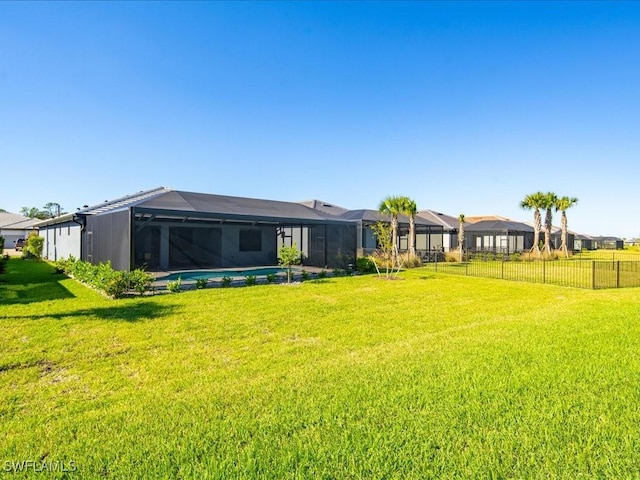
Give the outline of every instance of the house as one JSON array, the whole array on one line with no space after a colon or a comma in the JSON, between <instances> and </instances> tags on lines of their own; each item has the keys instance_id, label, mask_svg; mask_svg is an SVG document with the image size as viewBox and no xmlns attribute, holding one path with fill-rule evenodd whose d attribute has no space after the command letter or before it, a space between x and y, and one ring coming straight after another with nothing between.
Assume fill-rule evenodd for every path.
<instances>
[{"instance_id":1,"label":"house","mask_svg":"<svg viewBox=\"0 0 640 480\"><path fill-rule=\"evenodd\" d=\"M280 246L296 244L303 253L305 265L333 268L343 268L355 262L356 254L357 222L337 217L298 203L179 191L163 187L126 196L36 224L45 241L43 255L51 261L72 256L95 264L109 261L114 269L125 270L144 267L151 271L272 265L277 264L277 251Z\"/></svg>"},{"instance_id":2,"label":"house","mask_svg":"<svg viewBox=\"0 0 640 480\"><path fill-rule=\"evenodd\" d=\"M417 215L426 220L442 226L443 230L443 248L445 252L457 250L458 248L458 236L459 222L458 218L454 217L432 210L422 210L417 213Z\"/></svg>"},{"instance_id":3,"label":"house","mask_svg":"<svg viewBox=\"0 0 640 480\"><path fill-rule=\"evenodd\" d=\"M508 220L495 220L487 219L478 221L474 223L465 223L465 234L464 247L466 251L478 251L508 254L530 250L533 246L534 232L534 228L525 223Z\"/></svg>"},{"instance_id":4,"label":"house","mask_svg":"<svg viewBox=\"0 0 640 480\"><path fill-rule=\"evenodd\" d=\"M616 237L608 236L600 236L596 237L592 237L593 248L596 249L621 250L624 249L624 240L620 238Z\"/></svg>"},{"instance_id":5,"label":"house","mask_svg":"<svg viewBox=\"0 0 640 480\"><path fill-rule=\"evenodd\" d=\"M21 238L26 239L29 234L33 229L33 226L40 220L27 217L22 215L5 212L0 212L0 236L4 238L4 248L9 249L14 248L16 241Z\"/></svg>"},{"instance_id":6,"label":"house","mask_svg":"<svg viewBox=\"0 0 640 480\"><path fill-rule=\"evenodd\" d=\"M358 256L365 256L371 254L378 247L372 226L378 222L390 222L390 217L376 210L366 209L359 210L348 210L338 216L343 219L357 222L358 228ZM424 258L429 252L442 251L443 245L443 227L416 215L415 220L415 232L416 236L415 243L416 253ZM398 215L398 236L397 243L399 251L407 251L409 246L409 217L402 215Z\"/></svg>"}]
</instances>

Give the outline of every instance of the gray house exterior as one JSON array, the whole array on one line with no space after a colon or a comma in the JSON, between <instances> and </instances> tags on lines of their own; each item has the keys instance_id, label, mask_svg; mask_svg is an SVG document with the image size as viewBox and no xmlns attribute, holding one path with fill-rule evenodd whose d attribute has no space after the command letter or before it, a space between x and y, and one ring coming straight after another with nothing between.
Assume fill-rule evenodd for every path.
<instances>
[{"instance_id":1,"label":"gray house exterior","mask_svg":"<svg viewBox=\"0 0 640 480\"><path fill-rule=\"evenodd\" d=\"M143 267L151 271L260 266L277 264L277 251L280 246L295 244L303 252L305 265L332 268L343 268L355 262L357 223L326 214L298 203L178 191L161 187L94 206L38 224L40 235L45 238L45 256L54 260L72 255L95 264L109 261L116 270L128 270Z\"/></svg>"},{"instance_id":2,"label":"gray house exterior","mask_svg":"<svg viewBox=\"0 0 640 480\"><path fill-rule=\"evenodd\" d=\"M417 213L418 216L426 220L442 226L443 234L442 246L445 252L454 251L458 249L458 237L459 221L457 218L432 210L422 210Z\"/></svg>"},{"instance_id":3,"label":"gray house exterior","mask_svg":"<svg viewBox=\"0 0 640 480\"><path fill-rule=\"evenodd\" d=\"M340 218L356 221L358 225L358 256L365 256L374 252L377 247L376 239L371 226L380 221L385 222L390 222L390 217L375 210L362 209L360 210L350 210L340 215ZM418 254L424 257L435 251L441 252L443 247L443 227L423 218L416 216L415 221L416 240L415 247ZM398 218L398 247L400 251L407 251L409 243L409 218L401 214Z\"/></svg>"},{"instance_id":4,"label":"gray house exterior","mask_svg":"<svg viewBox=\"0 0 640 480\"><path fill-rule=\"evenodd\" d=\"M533 245L534 228L524 223L507 220L484 220L474 223L465 223L465 243L464 247L466 251L475 251L490 252L508 254L525 251L531 249Z\"/></svg>"}]
</instances>

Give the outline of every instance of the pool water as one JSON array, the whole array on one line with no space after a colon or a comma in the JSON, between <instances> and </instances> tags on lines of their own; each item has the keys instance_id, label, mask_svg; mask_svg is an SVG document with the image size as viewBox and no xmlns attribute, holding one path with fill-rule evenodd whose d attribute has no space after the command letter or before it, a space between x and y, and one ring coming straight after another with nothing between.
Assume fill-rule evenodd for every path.
<instances>
[{"instance_id":1,"label":"pool water","mask_svg":"<svg viewBox=\"0 0 640 480\"><path fill-rule=\"evenodd\" d=\"M161 277L156 278L156 281L172 281L181 278L182 281L194 281L200 279L215 279L225 277L231 277L264 276L274 274L286 274L286 269L275 267L263 267L259 268L236 270L220 270L184 272L174 273ZM292 272L297 273L294 268Z\"/></svg>"}]
</instances>

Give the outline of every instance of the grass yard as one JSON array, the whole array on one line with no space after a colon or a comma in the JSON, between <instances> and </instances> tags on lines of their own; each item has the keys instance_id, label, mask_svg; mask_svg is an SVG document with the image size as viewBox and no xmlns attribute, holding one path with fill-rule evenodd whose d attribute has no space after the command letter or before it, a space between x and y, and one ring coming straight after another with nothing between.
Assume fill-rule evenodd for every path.
<instances>
[{"instance_id":1,"label":"grass yard","mask_svg":"<svg viewBox=\"0 0 640 480\"><path fill-rule=\"evenodd\" d=\"M104 298L72 280L55 275L50 265L12 259L0 281L0 425L0 470L19 461L72 462L76 471L49 473L46 478L483 478L640 478L640 289L591 290L437 274L418 269L404 274L404 280L384 281L372 276L334 278L295 285L272 285L227 289L212 289L115 301ZM34 471L7 474L11 478L33 478Z\"/></svg>"},{"instance_id":2,"label":"grass yard","mask_svg":"<svg viewBox=\"0 0 640 480\"><path fill-rule=\"evenodd\" d=\"M590 288L594 289L636 287L640 287L640 256L636 256L634 260L595 260L565 259L549 261L475 261L460 263L456 262L446 263L428 263L423 266L424 271L470 276L551 284L579 288Z\"/></svg>"}]
</instances>

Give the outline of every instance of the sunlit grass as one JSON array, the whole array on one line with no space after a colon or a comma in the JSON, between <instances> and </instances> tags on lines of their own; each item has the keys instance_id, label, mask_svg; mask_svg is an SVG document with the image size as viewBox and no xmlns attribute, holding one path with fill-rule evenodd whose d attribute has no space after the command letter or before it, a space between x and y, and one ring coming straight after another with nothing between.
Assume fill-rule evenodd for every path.
<instances>
[{"instance_id":1,"label":"sunlit grass","mask_svg":"<svg viewBox=\"0 0 640 480\"><path fill-rule=\"evenodd\" d=\"M627 478L640 475L637 453L640 442L640 360L639 289L596 291L435 274L418 270L405 273L403 280L387 281L371 276L338 278L300 284L205 290L117 301L107 299L34 263L11 261L8 276L42 268L38 274L68 294L16 299L9 293L15 286L0 282L0 298L14 298L0 306L0 421L6 434L0 437L0 462L43 458L77 463L77 476L88 478L412 478L558 477Z\"/></svg>"}]
</instances>

